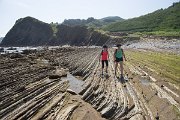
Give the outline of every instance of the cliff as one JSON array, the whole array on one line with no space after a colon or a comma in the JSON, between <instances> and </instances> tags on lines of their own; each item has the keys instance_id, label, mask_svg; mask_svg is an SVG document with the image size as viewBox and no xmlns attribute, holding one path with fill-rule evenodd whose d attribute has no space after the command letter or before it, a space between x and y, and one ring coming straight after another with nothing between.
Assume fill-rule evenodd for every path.
<instances>
[{"instance_id":1,"label":"cliff","mask_svg":"<svg viewBox=\"0 0 180 120\"><path fill-rule=\"evenodd\" d=\"M1 45L4 46L38 46L47 44L50 39L52 38L53 32L53 31L50 25L46 23L40 21L34 18L30 17L25 17L27 18L22 18L16 21L15 25L12 28L6 35L2 41Z\"/></svg>"}]
</instances>

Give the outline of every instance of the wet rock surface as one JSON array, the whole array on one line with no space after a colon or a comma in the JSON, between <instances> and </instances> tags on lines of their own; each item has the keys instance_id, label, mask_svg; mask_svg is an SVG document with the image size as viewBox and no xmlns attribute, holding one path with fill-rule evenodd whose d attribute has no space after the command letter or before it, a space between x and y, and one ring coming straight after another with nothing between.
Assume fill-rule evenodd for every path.
<instances>
[{"instance_id":1,"label":"wet rock surface","mask_svg":"<svg viewBox=\"0 0 180 120\"><path fill-rule=\"evenodd\" d=\"M107 119L112 120L124 120L128 119L133 120L145 120L155 119L158 114L159 119L169 120L170 117L176 119L177 117L173 110L173 108L179 111L180 107L177 94L176 98L170 94L165 89L165 85L163 88L157 84L155 79L143 70L130 64L125 64L125 71L124 82L122 82L114 75L113 50L110 48L110 58L108 72L108 76L101 76L101 65L98 59L101 49L97 48L67 47L69 48L62 48L46 49L25 54L20 57L11 58L9 54L5 55L1 55L0 64L0 119L9 120L20 119L18 120L31 119L36 120L40 119L79 120L103 120ZM118 69L118 75L121 73ZM161 109L166 107L168 109ZM78 81L77 78L81 78Z\"/></svg>"}]
</instances>

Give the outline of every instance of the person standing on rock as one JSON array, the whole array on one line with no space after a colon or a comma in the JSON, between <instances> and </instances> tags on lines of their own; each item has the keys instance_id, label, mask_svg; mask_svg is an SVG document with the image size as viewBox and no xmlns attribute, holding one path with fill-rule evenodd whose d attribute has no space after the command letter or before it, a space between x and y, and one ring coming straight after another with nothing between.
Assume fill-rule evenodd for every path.
<instances>
[{"instance_id":1,"label":"person standing on rock","mask_svg":"<svg viewBox=\"0 0 180 120\"><path fill-rule=\"evenodd\" d=\"M117 74L116 75L117 72L117 68L119 62L120 64L121 78L122 80L123 78L123 56L125 61L126 61L126 59L123 49L121 48L121 44L119 44L118 43L117 48L114 53L114 57L115 67L115 77Z\"/></svg>"},{"instance_id":2,"label":"person standing on rock","mask_svg":"<svg viewBox=\"0 0 180 120\"><path fill-rule=\"evenodd\" d=\"M102 64L102 74L103 76L104 64L105 62L106 64L106 73L108 73L107 68L108 70L108 63L109 57L108 52L108 48L105 44L103 47L103 49L100 55Z\"/></svg>"}]
</instances>

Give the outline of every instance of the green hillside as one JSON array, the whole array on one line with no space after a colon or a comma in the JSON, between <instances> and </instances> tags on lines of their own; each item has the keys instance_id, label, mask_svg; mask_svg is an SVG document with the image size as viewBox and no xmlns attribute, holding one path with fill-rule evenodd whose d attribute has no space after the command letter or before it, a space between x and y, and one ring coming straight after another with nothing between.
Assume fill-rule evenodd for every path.
<instances>
[{"instance_id":1,"label":"green hillside","mask_svg":"<svg viewBox=\"0 0 180 120\"><path fill-rule=\"evenodd\" d=\"M180 31L180 2L176 3L173 3L173 5L166 9L160 9L152 13L135 18L130 19L123 21L110 24L103 28L104 30L114 32L122 32L131 31L140 32L144 31L148 32L153 31Z\"/></svg>"},{"instance_id":2,"label":"green hillside","mask_svg":"<svg viewBox=\"0 0 180 120\"><path fill-rule=\"evenodd\" d=\"M109 24L125 20L117 16L108 16L110 17L106 17L101 19L96 19L92 17L89 17L89 18L85 20L86 19L71 19L63 20L65 21L61 24L72 26L76 26L78 25L82 26L86 26L95 28L104 26L105 25L109 25Z\"/></svg>"}]
</instances>

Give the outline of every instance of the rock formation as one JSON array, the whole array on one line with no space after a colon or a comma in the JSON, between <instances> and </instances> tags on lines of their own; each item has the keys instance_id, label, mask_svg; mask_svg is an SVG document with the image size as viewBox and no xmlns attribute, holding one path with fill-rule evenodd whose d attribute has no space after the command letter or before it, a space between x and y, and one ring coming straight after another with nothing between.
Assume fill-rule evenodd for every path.
<instances>
[{"instance_id":1,"label":"rock formation","mask_svg":"<svg viewBox=\"0 0 180 120\"><path fill-rule=\"evenodd\" d=\"M24 18L17 20L15 24L12 28L7 34L3 40L1 44L3 46L37 46L46 45L51 38L52 38L53 32L50 25L46 23L40 21L36 19L29 17L25 17L27 18Z\"/></svg>"}]
</instances>

